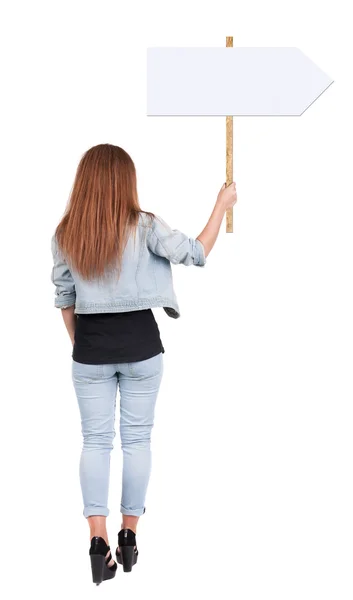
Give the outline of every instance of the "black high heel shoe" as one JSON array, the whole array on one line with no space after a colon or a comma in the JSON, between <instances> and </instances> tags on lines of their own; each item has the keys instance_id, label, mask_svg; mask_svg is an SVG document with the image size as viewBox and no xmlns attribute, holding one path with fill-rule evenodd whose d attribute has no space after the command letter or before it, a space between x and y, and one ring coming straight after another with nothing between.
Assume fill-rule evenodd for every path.
<instances>
[{"instance_id":1,"label":"black high heel shoe","mask_svg":"<svg viewBox=\"0 0 353 600\"><path fill-rule=\"evenodd\" d=\"M110 548L102 537L94 536L91 540L91 544L89 552L91 564L92 576L93 583L99 585L104 580L108 580L114 578L117 568L117 564L114 560L113 566L107 566L112 559Z\"/></svg>"},{"instance_id":2,"label":"black high heel shoe","mask_svg":"<svg viewBox=\"0 0 353 600\"><path fill-rule=\"evenodd\" d=\"M118 546L116 550L116 556L117 562L123 566L123 572L131 572L133 566L137 563L138 551L136 547L136 535L132 530L128 529L122 529L118 535Z\"/></svg>"}]
</instances>

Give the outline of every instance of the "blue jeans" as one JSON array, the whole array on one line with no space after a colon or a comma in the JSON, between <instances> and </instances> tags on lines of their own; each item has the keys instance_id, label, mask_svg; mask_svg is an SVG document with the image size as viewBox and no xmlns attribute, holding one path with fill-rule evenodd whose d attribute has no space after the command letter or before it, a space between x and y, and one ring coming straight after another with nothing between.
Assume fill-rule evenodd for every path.
<instances>
[{"instance_id":1,"label":"blue jeans","mask_svg":"<svg viewBox=\"0 0 353 600\"><path fill-rule=\"evenodd\" d=\"M108 500L110 465L110 454L113 447L116 399L118 386L120 390L120 432L123 455L122 495L120 510L124 515L141 516L145 509L145 498L150 475L151 463L150 441L154 418L154 411L163 371L163 353L146 360L132 363L93 365L84 364L73 361L72 376L80 410L83 439L83 447L80 462L80 478L84 507L84 517L95 515L109 516Z\"/></svg>"}]
</instances>

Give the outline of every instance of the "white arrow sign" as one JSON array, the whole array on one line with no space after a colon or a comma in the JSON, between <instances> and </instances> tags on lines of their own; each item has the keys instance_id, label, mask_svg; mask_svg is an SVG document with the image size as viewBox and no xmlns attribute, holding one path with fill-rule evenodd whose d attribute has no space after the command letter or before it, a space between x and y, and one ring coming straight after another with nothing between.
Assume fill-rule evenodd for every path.
<instances>
[{"instance_id":1,"label":"white arrow sign","mask_svg":"<svg viewBox=\"0 0 353 600\"><path fill-rule=\"evenodd\" d=\"M147 115L152 116L194 115L203 116L300 116L334 81L297 48L293 47L261 48L242 47L228 48L184 48L163 47L147 49Z\"/></svg>"}]
</instances>

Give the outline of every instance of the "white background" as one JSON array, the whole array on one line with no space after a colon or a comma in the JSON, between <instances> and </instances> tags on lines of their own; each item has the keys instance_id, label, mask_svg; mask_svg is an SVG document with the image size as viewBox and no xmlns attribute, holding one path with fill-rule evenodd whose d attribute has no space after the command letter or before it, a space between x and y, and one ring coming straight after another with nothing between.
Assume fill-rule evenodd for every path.
<instances>
[{"instance_id":1,"label":"white background","mask_svg":"<svg viewBox=\"0 0 353 600\"><path fill-rule=\"evenodd\" d=\"M86 1L4 2L1 17L1 168L2 350L1 421L2 585L8 599L34 595L38 598L86 597L189 598L209 596L243 600L352 599L352 495L352 298L352 127L351 30L347 2L294 1L140 2ZM225 127L224 118L146 118L146 47L151 46L223 46L227 34L240 46L297 46L336 81L301 118L239 118L234 120L234 175L238 189L238 203L234 212L234 234L225 234L225 225L204 269L176 267L173 274L182 316L177 322L155 311L165 347L165 374L159 397L153 439L154 462L145 515L139 526L140 562L129 576L119 569L116 579L97 588L91 583L88 556L89 536L82 509L78 472L81 439L78 409L71 382L71 347L58 310L53 309L50 238L64 210L80 155L93 144L108 142L123 146L136 162L141 207L158 213L172 226L196 237L204 226L225 176ZM109 531L113 549L120 526L120 454L118 436L112 460Z\"/></svg>"}]
</instances>

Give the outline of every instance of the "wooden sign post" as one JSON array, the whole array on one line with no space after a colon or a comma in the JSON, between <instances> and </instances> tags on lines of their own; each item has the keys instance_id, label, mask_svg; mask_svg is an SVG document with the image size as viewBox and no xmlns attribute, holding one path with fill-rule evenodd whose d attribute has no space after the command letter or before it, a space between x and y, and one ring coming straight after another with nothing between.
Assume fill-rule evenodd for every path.
<instances>
[{"instance_id":1,"label":"wooden sign post","mask_svg":"<svg viewBox=\"0 0 353 600\"><path fill-rule=\"evenodd\" d=\"M226 116L226 186L230 185L233 181L233 116ZM233 233L233 208L227 209L226 218L226 233ZM226 47L233 47L233 37L226 37Z\"/></svg>"}]
</instances>

